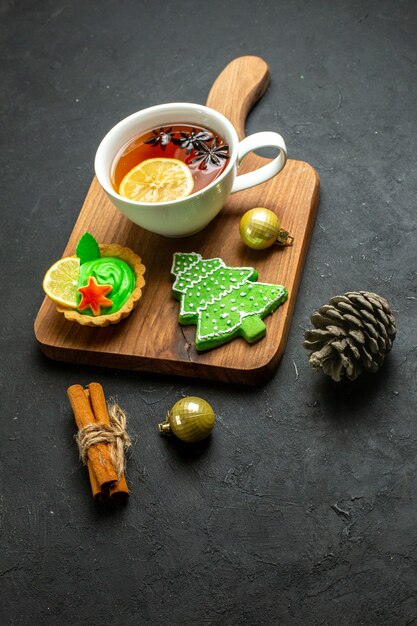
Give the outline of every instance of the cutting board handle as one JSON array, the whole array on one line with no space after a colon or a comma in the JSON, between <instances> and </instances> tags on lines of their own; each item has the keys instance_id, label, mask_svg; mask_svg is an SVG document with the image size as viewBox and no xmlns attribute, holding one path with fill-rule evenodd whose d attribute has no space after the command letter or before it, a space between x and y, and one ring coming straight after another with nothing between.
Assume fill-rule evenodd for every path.
<instances>
[{"instance_id":1,"label":"cutting board handle","mask_svg":"<svg viewBox=\"0 0 417 626\"><path fill-rule=\"evenodd\" d=\"M270 71L267 63L259 57L253 56L244 56L235 59L227 65L215 81L209 93L206 104L226 116L233 124L241 141L245 136L245 122L248 114L254 105L263 95L267 89L270 82Z\"/></svg>"}]
</instances>

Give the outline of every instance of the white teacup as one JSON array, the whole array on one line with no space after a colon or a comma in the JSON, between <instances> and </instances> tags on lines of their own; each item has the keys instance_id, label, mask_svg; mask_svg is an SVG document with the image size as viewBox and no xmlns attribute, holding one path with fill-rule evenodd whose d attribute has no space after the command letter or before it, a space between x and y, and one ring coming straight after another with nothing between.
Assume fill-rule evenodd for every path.
<instances>
[{"instance_id":1,"label":"white teacup","mask_svg":"<svg viewBox=\"0 0 417 626\"><path fill-rule=\"evenodd\" d=\"M113 203L125 216L138 225L152 232L169 237L178 237L191 235L203 229L219 212L225 204L229 194L263 183L280 172L286 163L287 153L284 139L276 132L261 132L250 135L240 142L235 129L229 120L217 111L203 105L188 103L170 103L154 106L137 112L122 120L108 132L98 147L95 159L95 170L98 181ZM112 184L112 168L123 147L138 135L155 128L182 123L203 127L218 133L229 147L230 155L226 168L214 181L199 191L188 196L175 201L155 203L143 203L127 199L116 192ZM237 168L247 153L263 147L273 147L279 150L278 156L259 169L237 176Z\"/></svg>"}]
</instances>

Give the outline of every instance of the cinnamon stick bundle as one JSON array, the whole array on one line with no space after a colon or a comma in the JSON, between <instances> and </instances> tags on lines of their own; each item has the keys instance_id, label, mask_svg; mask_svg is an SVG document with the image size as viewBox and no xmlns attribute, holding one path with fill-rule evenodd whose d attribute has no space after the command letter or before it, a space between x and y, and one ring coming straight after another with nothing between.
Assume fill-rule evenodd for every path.
<instances>
[{"instance_id":1,"label":"cinnamon stick bundle","mask_svg":"<svg viewBox=\"0 0 417 626\"><path fill-rule=\"evenodd\" d=\"M96 501L104 502L110 498L116 501L125 501L129 495L129 491L124 475L124 445L119 432L116 432L110 419L103 388L99 383L90 383L86 389L77 384L70 386L67 390L68 396L79 432L78 439L80 454L87 464L92 492ZM127 438L126 432L122 433Z\"/></svg>"}]
</instances>

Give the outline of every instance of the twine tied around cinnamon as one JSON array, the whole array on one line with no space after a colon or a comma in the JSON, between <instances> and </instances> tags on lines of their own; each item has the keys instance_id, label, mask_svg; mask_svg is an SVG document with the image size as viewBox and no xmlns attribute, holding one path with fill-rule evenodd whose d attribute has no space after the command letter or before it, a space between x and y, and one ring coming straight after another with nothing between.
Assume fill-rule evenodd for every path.
<instances>
[{"instance_id":1,"label":"twine tied around cinnamon","mask_svg":"<svg viewBox=\"0 0 417 626\"><path fill-rule=\"evenodd\" d=\"M118 404L112 404L108 406L108 412L110 421L110 425L102 423L91 423L80 429L75 438L78 447L80 458L84 464L87 464L88 456L88 451L91 446L98 444L109 444L110 457L117 475L118 479L123 475L125 467L125 450L131 447L132 443L130 438L126 430L126 415Z\"/></svg>"}]
</instances>

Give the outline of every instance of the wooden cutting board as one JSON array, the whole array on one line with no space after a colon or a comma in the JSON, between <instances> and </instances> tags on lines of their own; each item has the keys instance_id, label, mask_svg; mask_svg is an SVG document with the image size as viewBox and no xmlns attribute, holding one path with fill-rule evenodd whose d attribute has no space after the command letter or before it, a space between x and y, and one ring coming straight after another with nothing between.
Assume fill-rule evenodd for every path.
<instances>
[{"instance_id":1,"label":"wooden cutting board","mask_svg":"<svg viewBox=\"0 0 417 626\"><path fill-rule=\"evenodd\" d=\"M63 255L68 256L74 254L77 241L85 231L91 232L101 244L115 242L129 247L141 256L146 269L143 297L130 317L116 325L103 328L90 328L66 321L46 297L35 320L35 335L41 349L49 358L76 363L251 384L259 383L269 378L275 370L284 351L319 199L319 179L315 170L306 162L289 160L281 174L264 184L232 195L220 214L201 232L191 237L179 239L169 239L146 231L132 223L113 206L94 178ZM195 326L179 326L178 317L179 302L172 297L170 272L173 252L199 252L204 258L221 257L228 266L254 266L259 272L259 281L284 284L290 293L287 302L265 319L267 336L252 346L239 338L211 351L197 353L194 343ZM265 92L270 80L269 68L261 58L247 56L235 59L220 74L209 93L207 105L223 113L234 125L240 138L245 137L244 126L247 115L255 103ZM239 221L245 210L260 206L272 209L278 216L282 226L294 236L294 246L282 248L274 247L264 251L253 251L240 242ZM264 165L269 160L250 153L239 168L240 174ZM269 127L258 130L276 130L285 136L285 129L275 128L273 123Z\"/></svg>"}]
</instances>

